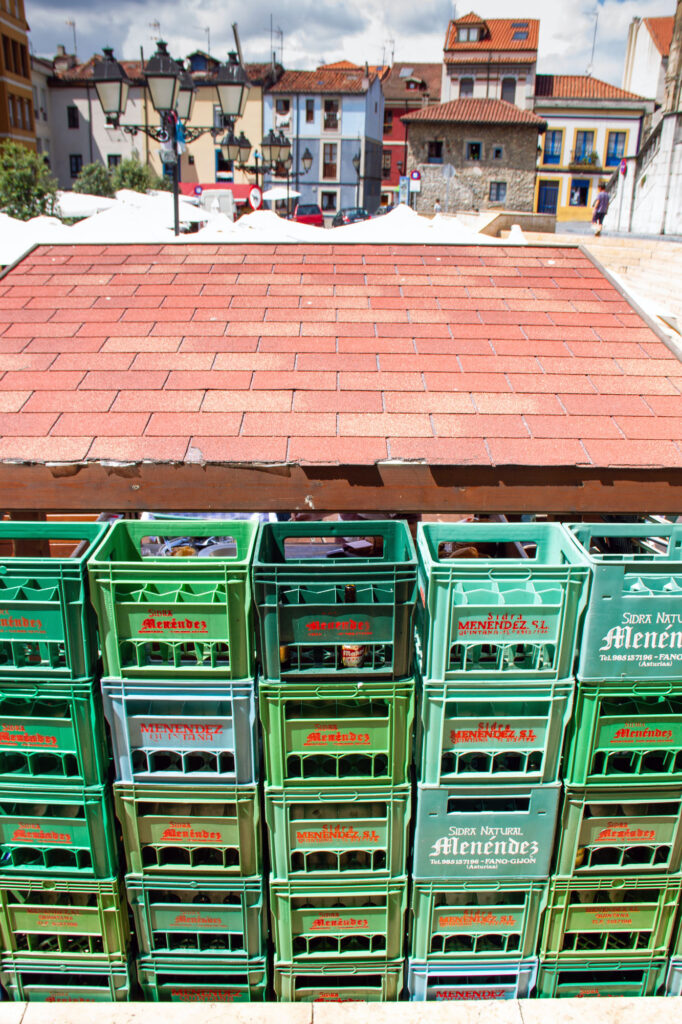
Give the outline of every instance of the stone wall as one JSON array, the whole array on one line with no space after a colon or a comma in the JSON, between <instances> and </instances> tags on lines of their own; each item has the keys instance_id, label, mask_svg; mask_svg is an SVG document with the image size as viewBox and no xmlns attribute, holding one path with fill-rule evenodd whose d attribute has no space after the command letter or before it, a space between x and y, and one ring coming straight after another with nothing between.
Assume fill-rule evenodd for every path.
<instances>
[{"instance_id":1,"label":"stone wall","mask_svg":"<svg viewBox=\"0 0 682 1024\"><path fill-rule=\"evenodd\" d=\"M416 208L419 213L432 214L436 198L440 199L442 210L446 212L447 184L442 175L442 165L451 164L457 173L449 182L449 211L500 208L519 211L533 211L538 137L537 128L522 126L453 125L440 123L411 122L408 131L408 173L417 168L422 174L421 192L416 195ZM427 159L427 144L433 141L441 141L443 145L443 164L428 164ZM494 182L506 182L506 196L503 202L490 201L490 184ZM466 159L468 142L478 142L482 145L481 160L473 161ZM494 147L502 146L502 157L494 158Z\"/></svg>"}]
</instances>

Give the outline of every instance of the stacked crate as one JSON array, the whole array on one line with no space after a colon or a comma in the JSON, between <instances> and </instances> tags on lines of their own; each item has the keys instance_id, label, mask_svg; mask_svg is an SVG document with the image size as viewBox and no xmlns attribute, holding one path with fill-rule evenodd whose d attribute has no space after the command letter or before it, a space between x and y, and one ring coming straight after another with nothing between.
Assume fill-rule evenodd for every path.
<instances>
[{"instance_id":1,"label":"stacked crate","mask_svg":"<svg viewBox=\"0 0 682 1024\"><path fill-rule=\"evenodd\" d=\"M541 914L546 901L560 790L559 765L564 733L571 713L574 689L572 674L576 631L585 600L588 571L569 538L554 524L459 523L419 525L421 674L417 740L417 791L408 982L411 999L513 998L531 994L537 971L536 947Z\"/></svg>"},{"instance_id":2,"label":"stacked crate","mask_svg":"<svg viewBox=\"0 0 682 1024\"><path fill-rule=\"evenodd\" d=\"M215 520L198 520L182 527L199 545L178 544L178 523L120 521L89 563L95 607L99 618L105 674L102 685L105 713L110 724L116 770L115 797L127 862L126 888L135 923L138 948L137 974L147 1001L260 1001L266 989L265 924L257 766L254 641L249 567L257 528L252 522L228 522L220 528L231 536L212 543L204 558L197 553L219 528Z\"/></svg>"},{"instance_id":3,"label":"stacked crate","mask_svg":"<svg viewBox=\"0 0 682 1024\"><path fill-rule=\"evenodd\" d=\"M576 711L565 751L565 794L556 862L543 926L538 994L543 997L586 995L651 995L661 991L682 884L682 526L578 524L565 528L592 569L592 583L579 654Z\"/></svg>"},{"instance_id":4,"label":"stacked crate","mask_svg":"<svg viewBox=\"0 0 682 1024\"><path fill-rule=\"evenodd\" d=\"M43 1001L127 999L130 988L127 963L130 929L127 909L117 874L118 862L109 779L109 758L96 673L98 652L95 622L87 596L86 560L108 529L103 523L1 523L0 528L0 928L1 981L12 999Z\"/></svg>"},{"instance_id":5,"label":"stacked crate","mask_svg":"<svg viewBox=\"0 0 682 1024\"><path fill-rule=\"evenodd\" d=\"M279 1001L397 1000L403 984L404 922L407 899L407 848L411 803L410 771L415 690L413 663L413 625L416 594L416 555L406 523L388 522L279 523L262 525L253 568L254 598L258 612L262 671L259 689L265 768L265 807L272 873L269 884L272 930L275 951L274 988Z\"/></svg>"}]
</instances>

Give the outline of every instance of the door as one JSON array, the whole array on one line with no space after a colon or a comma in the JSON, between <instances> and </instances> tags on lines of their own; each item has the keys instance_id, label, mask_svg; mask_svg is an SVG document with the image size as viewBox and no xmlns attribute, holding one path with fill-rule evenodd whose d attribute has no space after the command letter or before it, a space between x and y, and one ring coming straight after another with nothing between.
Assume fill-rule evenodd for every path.
<instances>
[{"instance_id":1,"label":"door","mask_svg":"<svg viewBox=\"0 0 682 1024\"><path fill-rule=\"evenodd\" d=\"M555 215L557 211L559 186L559 183L555 181L543 181L541 180L539 184L537 212Z\"/></svg>"}]
</instances>

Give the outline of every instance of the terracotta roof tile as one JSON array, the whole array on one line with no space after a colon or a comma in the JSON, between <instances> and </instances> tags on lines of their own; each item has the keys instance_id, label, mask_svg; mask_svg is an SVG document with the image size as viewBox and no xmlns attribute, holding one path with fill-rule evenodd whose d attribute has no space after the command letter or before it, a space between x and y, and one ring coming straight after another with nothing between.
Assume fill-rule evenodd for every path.
<instances>
[{"instance_id":1,"label":"terracotta roof tile","mask_svg":"<svg viewBox=\"0 0 682 1024\"><path fill-rule=\"evenodd\" d=\"M367 87L364 68L356 67L342 70L323 68L313 71L303 71L287 70L276 83L271 86L269 91L276 94L281 93L287 94L306 93L311 95L316 94L359 94L367 92ZM369 80L377 76L370 71Z\"/></svg>"},{"instance_id":2,"label":"terracotta roof tile","mask_svg":"<svg viewBox=\"0 0 682 1024\"><path fill-rule=\"evenodd\" d=\"M374 246L200 245L39 247L1 280L0 341L0 460L48 462L115 461L297 462L315 464L393 460L494 467L514 465L649 468L682 466L679 420L682 403L682 365L584 254L574 247L378 245ZM27 308L43 314L38 322L24 318ZM150 289L158 289L159 304L149 304ZM109 309L106 323L91 313ZM166 298L182 298L182 305L165 305Z\"/></svg>"},{"instance_id":3,"label":"terracotta roof tile","mask_svg":"<svg viewBox=\"0 0 682 1024\"><path fill-rule=\"evenodd\" d=\"M447 29L445 45L446 56L454 53L457 59L461 51L503 51L507 50L536 51L538 47L540 21L535 19L516 18L512 19L483 19L472 11L468 14L451 21ZM477 41L458 41L458 27L474 26L479 24L484 30L482 37ZM527 38L514 38L515 35L520 36L527 31Z\"/></svg>"},{"instance_id":4,"label":"terracotta roof tile","mask_svg":"<svg viewBox=\"0 0 682 1024\"><path fill-rule=\"evenodd\" d=\"M385 100L390 101L395 100L420 102L425 92L433 102L440 100L442 76L442 63L396 62L388 71L382 81L382 88ZM415 79L424 84L424 89L419 88L412 90L407 90L407 81Z\"/></svg>"},{"instance_id":5,"label":"terracotta roof tile","mask_svg":"<svg viewBox=\"0 0 682 1024\"><path fill-rule=\"evenodd\" d=\"M588 75L557 75L537 74L535 81L535 93L536 99L601 99L624 100L644 100L640 96Z\"/></svg>"},{"instance_id":6,"label":"terracotta roof tile","mask_svg":"<svg viewBox=\"0 0 682 1024\"><path fill-rule=\"evenodd\" d=\"M404 115L400 120L410 123L414 121L502 125L511 124L522 126L534 127L539 130L546 128L546 122L531 111L524 110L502 100L468 98L453 100L446 103L430 105Z\"/></svg>"},{"instance_id":7,"label":"terracotta roof tile","mask_svg":"<svg viewBox=\"0 0 682 1024\"><path fill-rule=\"evenodd\" d=\"M660 54L664 57L668 57L672 40L674 21L674 15L661 17L648 17L643 19Z\"/></svg>"}]
</instances>

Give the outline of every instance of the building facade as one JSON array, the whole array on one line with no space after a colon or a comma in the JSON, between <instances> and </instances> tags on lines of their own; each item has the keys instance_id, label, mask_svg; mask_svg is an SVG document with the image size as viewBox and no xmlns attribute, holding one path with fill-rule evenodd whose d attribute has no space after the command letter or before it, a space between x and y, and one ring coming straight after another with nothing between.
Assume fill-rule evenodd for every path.
<instances>
[{"instance_id":1,"label":"building facade","mask_svg":"<svg viewBox=\"0 0 682 1024\"><path fill-rule=\"evenodd\" d=\"M407 166L407 127L401 119L403 115L426 106L437 104L440 100L442 63L412 63L396 62L382 75L382 88L384 99L381 205L391 205L396 201L400 178Z\"/></svg>"},{"instance_id":2,"label":"building facade","mask_svg":"<svg viewBox=\"0 0 682 1024\"><path fill-rule=\"evenodd\" d=\"M502 100L528 110L533 110L539 29L539 21L531 19L484 19L473 12L449 22L445 40L442 75L441 102L470 98Z\"/></svg>"},{"instance_id":3,"label":"building facade","mask_svg":"<svg viewBox=\"0 0 682 1024\"><path fill-rule=\"evenodd\" d=\"M663 103L665 88L665 80L673 29L674 16L667 17L645 18L634 18L629 25L622 85L623 89L655 100L659 104Z\"/></svg>"},{"instance_id":4,"label":"building facade","mask_svg":"<svg viewBox=\"0 0 682 1024\"><path fill-rule=\"evenodd\" d=\"M44 157L50 167L52 163L51 120L50 110L51 106L50 97L50 82L53 72L52 61L31 55L31 73L36 144L37 153Z\"/></svg>"},{"instance_id":5,"label":"building facade","mask_svg":"<svg viewBox=\"0 0 682 1024\"><path fill-rule=\"evenodd\" d=\"M24 0L0 0L0 144L7 140L21 143L32 149L36 148L32 82L28 43L28 25L25 15Z\"/></svg>"},{"instance_id":6,"label":"building facade","mask_svg":"<svg viewBox=\"0 0 682 1024\"><path fill-rule=\"evenodd\" d=\"M537 160L537 181L534 208L536 212L555 215L558 221L590 221L592 214L592 207L600 182L608 179L624 158L633 157L637 154L642 136L644 119L653 112L654 102L589 76L536 75L535 112L548 122Z\"/></svg>"},{"instance_id":7,"label":"building facade","mask_svg":"<svg viewBox=\"0 0 682 1024\"><path fill-rule=\"evenodd\" d=\"M351 65L351 68L321 68L315 71L288 71L264 94L263 131L282 131L291 140L293 164L290 177L292 187L301 193L300 203L318 203L328 221L342 208L360 205L372 212L379 206L381 193L382 135L384 116L384 101L379 73ZM306 150L312 155L312 165L308 173L303 170L302 158ZM353 162L356 156L359 162L357 172Z\"/></svg>"},{"instance_id":8,"label":"building facade","mask_svg":"<svg viewBox=\"0 0 682 1024\"><path fill-rule=\"evenodd\" d=\"M482 210L492 208L501 208L528 213L533 207L538 136L546 128L546 122L531 111L521 109L503 101L472 98L427 107L404 116L403 120L408 127L407 140L408 153L407 174L417 169L421 175L421 190L416 195L415 207L419 213L432 213L437 198L443 210Z\"/></svg>"}]
</instances>

